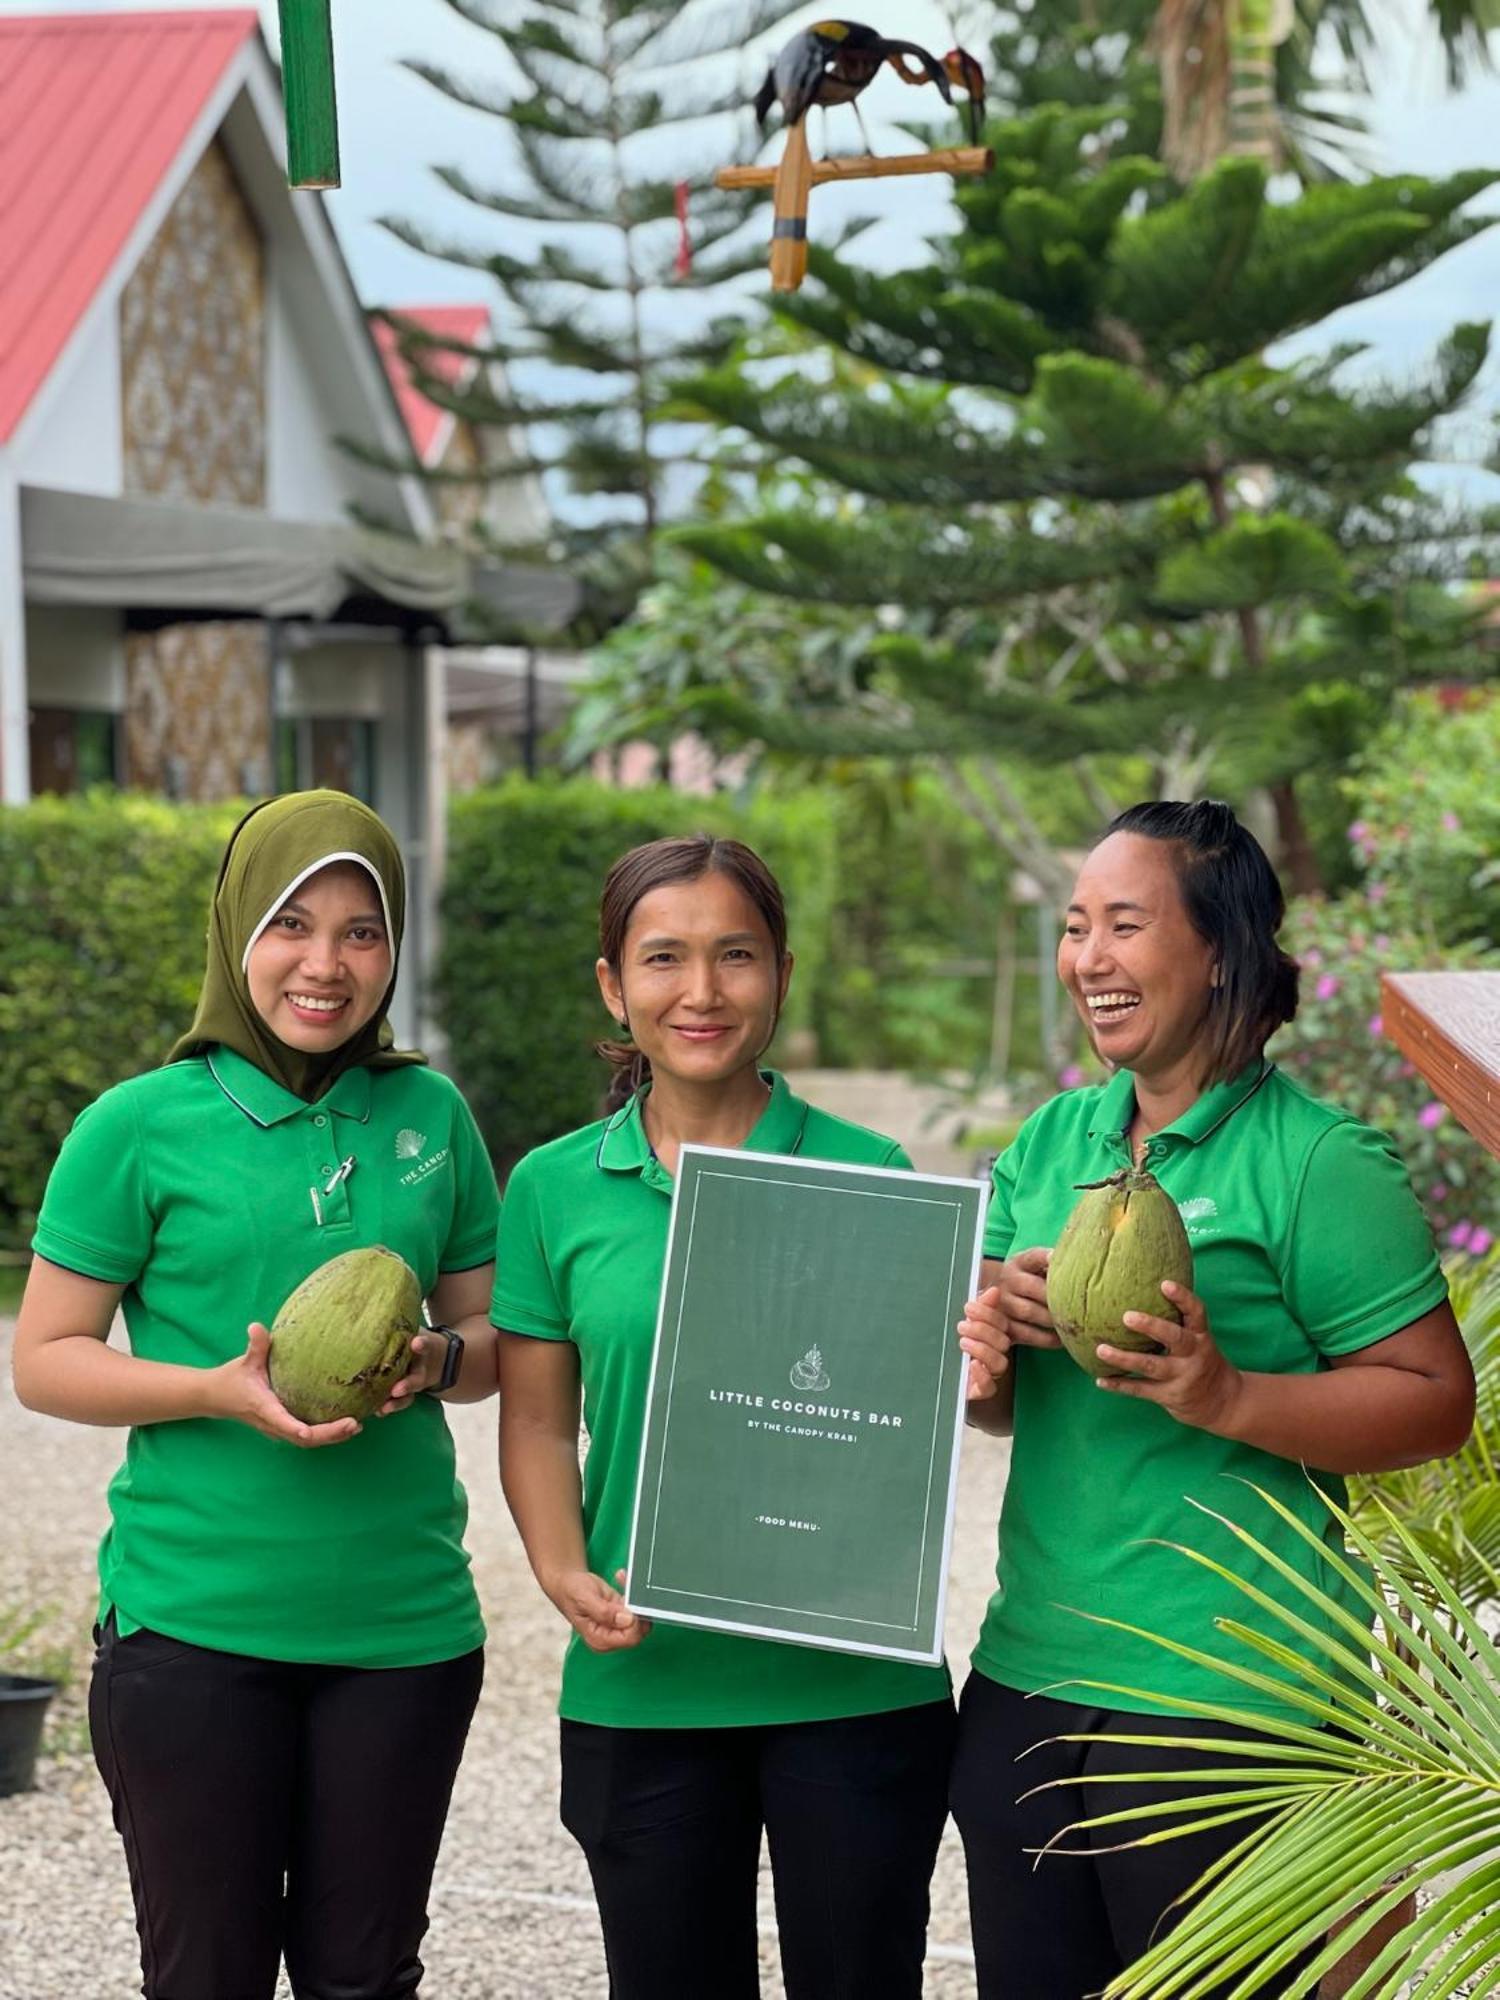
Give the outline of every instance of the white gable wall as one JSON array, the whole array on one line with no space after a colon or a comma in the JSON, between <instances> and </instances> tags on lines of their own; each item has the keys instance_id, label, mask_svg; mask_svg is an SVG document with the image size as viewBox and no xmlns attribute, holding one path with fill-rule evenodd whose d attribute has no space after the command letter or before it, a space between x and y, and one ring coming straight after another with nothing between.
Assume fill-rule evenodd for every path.
<instances>
[{"instance_id":1,"label":"white gable wall","mask_svg":"<svg viewBox=\"0 0 1500 2000\"><path fill-rule=\"evenodd\" d=\"M21 484L115 496L122 491L123 457L119 316L118 309L94 314L78 340L71 342L59 366L64 372L59 388L42 409L37 426L19 441L15 459Z\"/></svg>"}]
</instances>

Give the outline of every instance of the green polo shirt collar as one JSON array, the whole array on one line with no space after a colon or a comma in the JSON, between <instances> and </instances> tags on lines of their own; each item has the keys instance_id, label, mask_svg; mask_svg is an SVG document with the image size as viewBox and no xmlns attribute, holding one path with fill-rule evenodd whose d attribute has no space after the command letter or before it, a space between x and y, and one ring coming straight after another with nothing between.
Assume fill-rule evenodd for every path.
<instances>
[{"instance_id":1,"label":"green polo shirt collar","mask_svg":"<svg viewBox=\"0 0 1500 2000\"><path fill-rule=\"evenodd\" d=\"M607 1123L598 1145L597 1164L603 1171L640 1174L648 1183L671 1188L672 1181L655 1156L643 1124L642 1107L646 1093L638 1093ZM781 1073L765 1069L760 1073L770 1087L771 1097L743 1144L746 1151L794 1155L800 1148L809 1106L793 1094Z\"/></svg>"},{"instance_id":2,"label":"green polo shirt collar","mask_svg":"<svg viewBox=\"0 0 1500 2000\"><path fill-rule=\"evenodd\" d=\"M1262 1057L1232 1078L1211 1086L1177 1119L1153 1136L1157 1139L1178 1138L1196 1146L1260 1090L1275 1066ZM1134 1074L1126 1068L1117 1072L1101 1094L1088 1134L1090 1138L1120 1139L1135 1109Z\"/></svg>"},{"instance_id":3,"label":"green polo shirt collar","mask_svg":"<svg viewBox=\"0 0 1500 2000\"><path fill-rule=\"evenodd\" d=\"M207 1054L207 1066L225 1096L258 1125L266 1129L300 1114L329 1111L362 1123L369 1121L371 1102L370 1072L362 1066L345 1071L314 1107L232 1049L218 1044Z\"/></svg>"}]
</instances>

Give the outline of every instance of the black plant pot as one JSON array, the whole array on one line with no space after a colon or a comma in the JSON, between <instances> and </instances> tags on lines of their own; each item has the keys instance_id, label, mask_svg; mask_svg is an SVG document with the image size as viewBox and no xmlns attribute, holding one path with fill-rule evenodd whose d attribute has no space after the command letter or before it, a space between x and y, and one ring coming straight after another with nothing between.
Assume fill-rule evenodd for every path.
<instances>
[{"instance_id":1,"label":"black plant pot","mask_svg":"<svg viewBox=\"0 0 1500 2000\"><path fill-rule=\"evenodd\" d=\"M0 1798L32 1788L36 1756L40 1745L46 1708L58 1685L49 1680L0 1672Z\"/></svg>"}]
</instances>

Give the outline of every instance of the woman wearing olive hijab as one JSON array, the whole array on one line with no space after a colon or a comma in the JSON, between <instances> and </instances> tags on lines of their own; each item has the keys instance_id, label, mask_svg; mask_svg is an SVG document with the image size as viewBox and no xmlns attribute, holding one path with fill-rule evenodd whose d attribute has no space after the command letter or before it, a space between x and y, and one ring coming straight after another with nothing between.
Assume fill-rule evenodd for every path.
<instances>
[{"instance_id":1,"label":"woman wearing olive hijab","mask_svg":"<svg viewBox=\"0 0 1500 2000\"><path fill-rule=\"evenodd\" d=\"M494 1336L487 1319L496 1213L494 1177L472 1118L452 1085L394 1042L387 1023L405 907L397 844L376 814L346 795L319 790L255 807L231 836L211 909L207 972L195 1019L163 1067L110 1089L76 1120L48 1183L14 1347L17 1394L29 1407L84 1423L130 1426L100 1559L99 1643L89 1706L94 1749L127 1853L141 1942L145 2000L271 2000L283 1955L298 2000L389 2000L418 1990L427 1895L450 1792L481 1679L483 1629L461 1537L466 1511L440 1397L478 1401L495 1389ZM409 1369L375 1419L306 1425L284 1408L269 1386L267 1324L301 1280L340 1252L380 1244L400 1254L418 1275L434 1330L415 1336ZM104 1344L122 1305L130 1351Z\"/></svg>"}]
</instances>

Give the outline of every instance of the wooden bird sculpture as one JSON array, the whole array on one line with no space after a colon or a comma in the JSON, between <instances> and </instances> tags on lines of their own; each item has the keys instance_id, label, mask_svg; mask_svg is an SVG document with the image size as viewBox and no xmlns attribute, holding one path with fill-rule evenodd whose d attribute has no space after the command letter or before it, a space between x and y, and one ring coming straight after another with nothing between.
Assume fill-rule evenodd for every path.
<instances>
[{"instance_id":1,"label":"wooden bird sculpture","mask_svg":"<svg viewBox=\"0 0 1500 2000\"><path fill-rule=\"evenodd\" d=\"M975 146L980 144L985 121L986 105L986 88L984 71L978 60L966 50L955 48L946 53L942 59L942 67L950 83L965 92L966 102L964 108L969 140Z\"/></svg>"},{"instance_id":2,"label":"wooden bird sculpture","mask_svg":"<svg viewBox=\"0 0 1500 2000\"><path fill-rule=\"evenodd\" d=\"M952 102L949 74L931 53L915 43L887 38L863 23L832 18L818 22L793 37L774 58L755 100L756 121L764 131L772 104L779 101L787 128L801 124L812 105L853 104L884 66L889 65L909 84L935 83L947 101Z\"/></svg>"},{"instance_id":3,"label":"wooden bird sculpture","mask_svg":"<svg viewBox=\"0 0 1500 2000\"><path fill-rule=\"evenodd\" d=\"M772 104L779 101L789 136L774 184L771 275L776 289L795 289L807 269L806 218L813 171L805 129L806 112L815 104L826 106L847 103L854 107L867 150L872 151L855 101L888 63L907 84L935 83L948 103L953 101L949 78L942 65L919 44L887 38L865 24L841 19L821 20L790 39L769 68L754 102L758 125L764 131Z\"/></svg>"}]
</instances>

